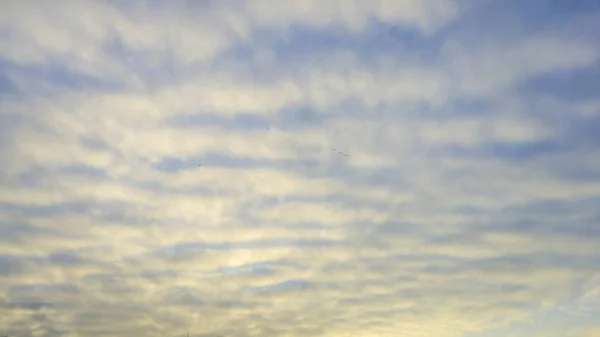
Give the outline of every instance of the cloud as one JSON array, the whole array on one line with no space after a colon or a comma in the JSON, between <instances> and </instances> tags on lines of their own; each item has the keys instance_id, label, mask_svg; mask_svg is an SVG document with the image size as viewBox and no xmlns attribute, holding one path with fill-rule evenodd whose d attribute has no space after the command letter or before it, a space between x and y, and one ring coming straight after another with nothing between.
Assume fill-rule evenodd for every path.
<instances>
[{"instance_id":1,"label":"cloud","mask_svg":"<svg viewBox=\"0 0 600 337\"><path fill-rule=\"evenodd\" d=\"M466 1L232 1L217 2L91 1L0 5L0 155L4 160L0 172L0 325L9 336L119 336L127 334L213 336L395 335L420 336L592 336L596 331L599 305L600 181L598 100L594 93L600 50L593 28L600 8L575 6L556 9L551 1L493 3Z\"/></svg>"}]
</instances>

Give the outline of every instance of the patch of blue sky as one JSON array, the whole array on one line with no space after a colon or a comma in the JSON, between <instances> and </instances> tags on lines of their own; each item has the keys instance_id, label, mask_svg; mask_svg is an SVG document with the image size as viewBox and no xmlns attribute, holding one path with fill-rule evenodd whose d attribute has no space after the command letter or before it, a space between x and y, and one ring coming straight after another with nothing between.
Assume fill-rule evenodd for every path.
<instances>
[{"instance_id":1,"label":"patch of blue sky","mask_svg":"<svg viewBox=\"0 0 600 337\"><path fill-rule=\"evenodd\" d=\"M2 69L0 66L0 97L5 97L9 95L13 95L18 93L18 87L14 84L12 80L5 72L6 71L1 71Z\"/></svg>"},{"instance_id":2,"label":"patch of blue sky","mask_svg":"<svg viewBox=\"0 0 600 337\"><path fill-rule=\"evenodd\" d=\"M92 179L105 179L109 177L104 169L98 168L90 165L80 164L77 165L70 165L62 168L58 170L57 174L66 175L70 175L75 177L79 176L80 177L84 177Z\"/></svg>"},{"instance_id":3,"label":"patch of blue sky","mask_svg":"<svg viewBox=\"0 0 600 337\"><path fill-rule=\"evenodd\" d=\"M243 130L266 130L270 129L272 125L272 121L268 118L264 116L256 114L240 112L231 117L226 117L218 114L204 113L191 114L175 116L165 121L168 125L172 125L181 128L217 127L232 131Z\"/></svg>"},{"instance_id":4,"label":"patch of blue sky","mask_svg":"<svg viewBox=\"0 0 600 337\"><path fill-rule=\"evenodd\" d=\"M186 170L199 170L203 167L241 168L251 169L264 168L286 168L301 164L297 161L293 160L265 160L250 158L244 158L237 156L233 156L220 153L211 153L205 154L196 158L190 157L181 158L169 157L163 158L160 162L155 165L156 169L168 172L176 172Z\"/></svg>"},{"instance_id":5,"label":"patch of blue sky","mask_svg":"<svg viewBox=\"0 0 600 337\"><path fill-rule=\"evenodd\" d=\"M19 86L12 80L16 78L29 78L38 81L48 83L56 90L85 91L97 90L114 91L123 90L123 85L118 80L95 76L78 71L61 62L55 62L51 61L47 64L40 65L36 64L22 65L5 60L0 61L0 87L7 87L7 91L0 90L1 93L11 94L12 97L25 97L31 95L30 88L19 88Z\"/></svg>"},{"instance_id":6,"label":"patch of blue sky","mask_svg":"<svg viewBox=\"0 0 600 337\"><path fill-rule=\"evenodd\" d=\"M211 242L195 242L183 243L163 248L160 250L173 252L182 251L201 251L206 252L224 250L249 249L262 249L288 247L329 247L342 244L341 242L323 239L293 239L284 238L280 239L269 239L249 241L221 243Z\"/></svg>"},{"instance_id":7,"label":"patch of blue sky","mask_svg":"<svg viewBox=\"0 0 600 337\"><path fill-rule=\"evenodd\" d=\"M5 277L13 275L17 275L23 272L24 269L22 261L24 257L20 255L6 254L0 254L0 275L3 275Z\"/></svg>"},{"instance_id":8,"label":"patch of blue sky","mask_svg":"<svg viewBox=\"0 0 600 337\"><path fill-rule=\"evenodd\" d=\"M0 203L0 208L4 211L22 215L27 214L31 215L33 217L56 216L62 214L85 214L89 208L89 202L78 201L76 202L70 202L47 204L39 204L32 202L26 205L10 203Z\"/></svg>"},{"instance_id":9,"label":"patch of blue sky","mask_svg":"<svg viewBox=\"0 0 600 337\"><path fill-rule=\"evenodd\" d=\"M272 207L286 203L311 203L323 205L329 205L337 207L349 208L362 207L379 210L385 210L391 207L388 203L380 201L369 200L368 198L363 198L359 195L351 195L339 193L329 193L329 194L321 196L294 194L289 194L278 197L267 197L254 200L247 206L252 207ZM317 224L310 224L311 227Z\"/></svg>"},{"instance_id":10,"label":"patch of blue sky","mask_svg":"<svg viewBox=\"0 0 600 337\"><path fill-rule=\"evenodd\" d=\"M427 154L434 156L447 156L456 158L485 159L500 159L508 162L513 161L532 161L539 157L558 154L565 153L559 141L553 140L545 140L543 141L521 142L490 142L481 144L465 145L444 145L428 149Z\"/></svg>"},{"instance_id":11,"label":"patch of blue sky","mask_svg":"<svg viewBox=\"0 0 600 337\"><path fill-rule=\"evenodd\" d=\"M295 280L290 280L275 284L270 285L250 287L249 290L252 292L262 293L277 292L295 291L308 289L311 285L310 281L303 279L299 279Z\"/></svg>"},{"instance_id":12,"label":"patch of blue sky","mask_svg":"<svg viewBox=\"0 0 600 337\"><path fill-rule=\"evenodd\" d=\"M272 260L252 263L244 264L240 266L218 268L218 272L224 275L232 276L233 275L244 275L248 274L255 275L261 275L265 276L274 275L280 270L285 269L301 269L301 265L300 263L288 260L281 259L277 260Z\"/></svg>"},{"instance_id":13,"label":"patch of blue sky","mask_svg":"<svg viewBox=\"0 0 600 337\"><path fill-rule=\"evenodd\" d=\"M472 44L486 43L492 39L496 41L501 40L505 41L519 39L529 36L540 34L551 34L557 36L592 36L598 33L581 26L577 19L573 21L573 17L582 19L589 15L594 16L600 9L600 5L595 1L517 0L510 0L504 1L484 0L469 8L462 13L461 20L456 20L440 33L444 38L455 38L459 36L463 43ZM490 38L488 39L482 38L482 34Z\"/></svg>"},{"instance_id":14,"label":"patch of blue sky","mask_svg":"<svg viewBox=\"0 0 600 337\"><path fill-rule=\"evenodd\" d=\"M325 162L300 156L302 150L309 154L320 149L310 147L306 147L303 149L295 149L300 152L298 159L276 159L272 160L264 159L259 159L229 155L225 153L206 153L197 157L165 157L155 165L155 169L167 172L179 172L189 170L197 170L200 175L202 168L208 168L259 169L275 169L310 177L328 177L343 180L354 176L358 182L361 170L357 169L345 164L344 158L332 152L332 157L330 162ZM377 179L373 173L373 179Z\"/></svg>"},{"instance_id":15,"label":"patch of blue sky","mask_svg":"<svg viewBox=\"0 0 600 337\"><path fill-rule=\"evenodd\" d=\"M277 56L281 67L292 66L294 61L315 57L315 52L321 53L321 57L327 57L327 53L352 50L353 56L359 60L368 62L382 54L393 54L401 56L403 52L410 50L411 53L423 51L422 57L432 60L439 46L439 41L430 38L425 39L422 34L416 29L404 26L397 26L371 21L368 30L355 35L349 34L343 29L334 29L326 31L305 26L290 27L286 35L286 39L277 41L271 45Z\"/></svg>"},{"instance_id":16,"label":"patch of blue sky","mask_svg":"<svg viewBox=\"0 0 600 337\"><path fill-rule=\"evenodd\" d=\"M26 214L33 218L41 218L53 216L68 215L83 215L92 219L96 219L105 224L118 224L126 226L147 226L148 220L135 217L128 212L128 208L132 206L122 202L103 202L91 199L86 201L81 200L76 202L67 202L48 204L41 204L33 203L26 205L22 205L7 203L0 203L0 210L17 215L22 215ZM45 229L40 228L36 230L36 234L41 234L52 235L56 237L62 236L76 238L77 234L69 232L68 228L63 229L55 228Z\"/></svg>"},{"instance_id":17,"label":"patch of blue sky","mask_svg":"<svg viewBox=\"0 0 600 337\"><path fill-rule=\"evenodd\" d=\"M576 102L588 100L596 100L600 95L600 66L596 65L579 69L570 69L548 73L532 78L521 84L517 91L525 92L525 95L533 95L551 97L558 100L570 102Z\"/></svg>"}]
</instances>

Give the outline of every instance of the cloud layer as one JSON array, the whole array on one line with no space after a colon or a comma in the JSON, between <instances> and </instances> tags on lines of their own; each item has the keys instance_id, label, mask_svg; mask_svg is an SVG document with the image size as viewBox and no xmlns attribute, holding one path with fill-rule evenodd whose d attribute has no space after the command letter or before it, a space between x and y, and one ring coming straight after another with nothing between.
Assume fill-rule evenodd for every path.
<instances>
[{"instance_id":1,"label":"cloud layer","mask_svg":"<svg viewBox=\"0 0 600 337\"><path fill-rule=\"evenodd\" d=\"M599 38L600 7L591 2L430 0L232 1L57 1L4 2L0 6L0 156L4 159L0 171L0 332L9 336L181 336L189 332L191 336L412 336L467 337L490 336L593 336L600 327L600 127Z\"/></svg>"}]
</instances>

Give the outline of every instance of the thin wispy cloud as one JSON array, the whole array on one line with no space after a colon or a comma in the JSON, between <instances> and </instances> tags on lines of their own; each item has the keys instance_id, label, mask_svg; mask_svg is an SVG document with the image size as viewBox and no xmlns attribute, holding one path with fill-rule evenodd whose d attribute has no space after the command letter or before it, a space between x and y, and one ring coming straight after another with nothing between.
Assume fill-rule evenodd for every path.
<instances>
[{"instance_id":1,"label":"thin wispy cloud","mask_svg":"<svg viewBox=\"0 0 600 337\"><path fill-rule=\"evenodd\" d=\"M600 328L600 89L599 6L592 1L348 0L316 1L233 0L229 1L57 1L11 1L0 5L0 255L0 333L10 336L166 336L282 336L434 336L439 337L520 336L595 336Z\"/></svg>"}]
</instances>

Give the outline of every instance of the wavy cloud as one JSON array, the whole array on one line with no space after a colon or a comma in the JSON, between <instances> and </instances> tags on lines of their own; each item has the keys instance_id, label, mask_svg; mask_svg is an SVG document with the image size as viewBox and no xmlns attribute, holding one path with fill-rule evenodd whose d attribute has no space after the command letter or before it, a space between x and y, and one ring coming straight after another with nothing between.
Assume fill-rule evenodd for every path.
<instances>
[{"instance_id":1,"label":"wavy cloud","mask_svg":"<svg viewBox=\"0 0 600 337\"><path fill-rule=\"evenodd\" d=\"M600 314L600 104L598 86L600 8L592 2L419 0L251 1L58 1L3 2L0 6L0 197L0 333L10 336L122 336L126 335L255 336L596 336Z\"/></svg>"}]
</instances>

